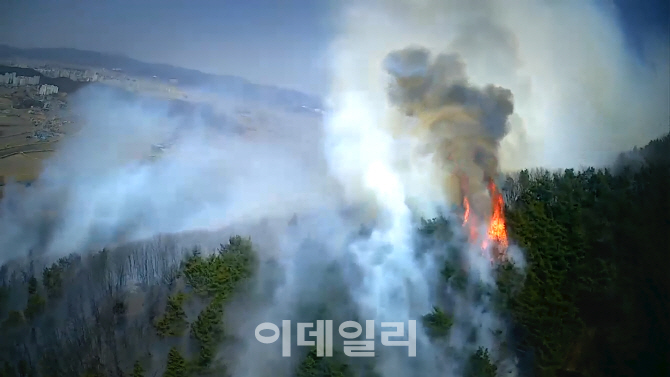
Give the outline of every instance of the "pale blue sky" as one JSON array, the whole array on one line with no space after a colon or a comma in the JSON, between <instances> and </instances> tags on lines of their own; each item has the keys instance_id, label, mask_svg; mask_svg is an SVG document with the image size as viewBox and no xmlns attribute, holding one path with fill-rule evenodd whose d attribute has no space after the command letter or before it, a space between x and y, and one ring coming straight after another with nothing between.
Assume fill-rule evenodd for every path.
<instances>
[{"instance_id":1,"label":"pale blue sky","mask_svg":"<svg viewBox=\"0 0 670 377\"><path fill-rule=\"evenodd\" d=\"M294 88L313 93L322 93L325 87L324 52L332 32L329 24L330 8L338 0L3 0L0 12L0 42L19 47L71 47L81 49L119 53L144 61L165 63L214 73L239 75L254 81ZM632 42L638 42L642 35L650 33L668 34L670 0L614 0L621 10L623 27Z\"/></svg>"}]
</instances>

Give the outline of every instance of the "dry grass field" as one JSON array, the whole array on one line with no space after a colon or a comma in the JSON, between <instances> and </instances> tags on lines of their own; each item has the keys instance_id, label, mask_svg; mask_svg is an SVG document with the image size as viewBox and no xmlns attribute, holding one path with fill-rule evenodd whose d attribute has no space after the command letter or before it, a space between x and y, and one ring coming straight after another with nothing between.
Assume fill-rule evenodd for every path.
<instances>
[{"instance_id":1,"label":"dry grass field","mask_svg":"<svg viewBox=\"0 0 670 377\"><path fill-rule=\"evenodd\" d=\"M42 169L42 161L50 155L55 148L58 139L42 140L34 136L35 132L41 128L34 126L34 122L41 122L45 120L46 116L41 110L17 109L12 108L12 93L4 88L0 93L0 188L11 178L21 182L31 182L39 175Z\"/></svg>"}]
</instances>

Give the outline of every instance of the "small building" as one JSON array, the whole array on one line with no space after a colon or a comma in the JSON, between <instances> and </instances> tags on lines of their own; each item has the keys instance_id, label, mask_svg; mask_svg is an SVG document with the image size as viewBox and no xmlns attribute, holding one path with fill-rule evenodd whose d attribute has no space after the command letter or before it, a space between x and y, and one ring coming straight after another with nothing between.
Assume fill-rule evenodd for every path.
<instances>
[{"instance_id":1,"label":"small building","mask_svg":"<svg viewBox=\"0 0 670 377\"><path fill-rule=\"evenodd\" d=\"M58 87L54 85L49 85L45 84L40 87L39 91L39 95L46 96L53 94L57 94L58 92Z\"/></svg>"}]
</instances>

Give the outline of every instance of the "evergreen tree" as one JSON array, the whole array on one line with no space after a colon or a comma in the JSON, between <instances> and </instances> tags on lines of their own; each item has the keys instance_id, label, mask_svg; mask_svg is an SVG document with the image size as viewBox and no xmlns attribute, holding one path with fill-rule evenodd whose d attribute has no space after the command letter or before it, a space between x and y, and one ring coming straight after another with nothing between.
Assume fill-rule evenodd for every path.
<instances>
[{"instance_id":1,"label":"evergreen tree","mask_svg":"<svg viewBox=\"0 0 670 377\"><path fill-rule=\"evenodd\" d=\"M136 361L134 364L133 369L131 376L134 377L143 377L145 376L145 372L142 366L139 362L140 361Z\"/></svg>"},{"instance_id":2,"label":"evergreen tree","mask_svg":"<svg viewBox=\"0 0 670 377\"><path fill-rule=\"evenodd\" d=\"M186 361L184 358L175 347L172 347L168 354L166 369L165 374L164 372L163 377L183 377L187 376L187 368Z\"/></svg>"}]
</instances>

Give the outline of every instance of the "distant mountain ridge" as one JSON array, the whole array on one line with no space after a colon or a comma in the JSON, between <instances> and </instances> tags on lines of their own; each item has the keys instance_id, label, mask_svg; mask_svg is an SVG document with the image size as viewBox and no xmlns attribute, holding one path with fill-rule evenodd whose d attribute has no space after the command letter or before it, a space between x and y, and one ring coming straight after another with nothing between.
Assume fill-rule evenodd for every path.
<instances>
[{"instance_id":1,"label":"distant mountain ridge","mask_svg":"<svg viewBox=\"0 0 670 377\"><path fill-rule=\"evenodd\" d=\"M120 55L81 50L70 48L18 48L0 44L0 59L15 58L30 59L95 68L120 69L127 75L147 78L155 76L165 80L173 78L178 80L178 85L185 87L196 87L248 100L257 101L293 108L303 106L311 108L321 108L321 101L318 97L295 90L266 85L256 84L246 79L231 75L214 75L195 70L177 67L166 64L147 63Z\"/></svg>"}]
</instances>

